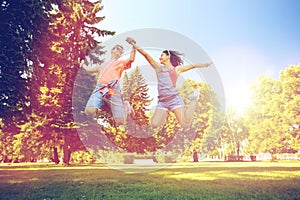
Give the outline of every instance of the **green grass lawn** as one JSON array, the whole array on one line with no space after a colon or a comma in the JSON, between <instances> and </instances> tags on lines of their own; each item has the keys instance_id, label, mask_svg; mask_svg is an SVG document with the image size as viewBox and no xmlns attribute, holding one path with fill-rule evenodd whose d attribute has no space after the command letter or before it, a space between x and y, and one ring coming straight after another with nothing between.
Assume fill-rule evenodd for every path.
<instances>
[{"instance_id":1,"label":"green grass lawn","mask_svg":"<svg viewBox=\"0 0 300 200\"><path fill-rule=\"evenodd\" d=\"M222 199L226 200L235 199L241 200L262 199L268 200L272 199L293 200L300 199L300 162L201 162L195 163L173 164L167 167L145 173L131 173L126 169L124 171L113 169L104 165L99 164L64 167L51 164L0 164L0 200L9 199L39 199L43 200L58 199L74 200L79 199L130 199L134 200L143 199L181 199L206 199L210 200L217 199ZM146 168L148 166L124 165L124 168L133 169Z\"/></svg>"}]
</instances>

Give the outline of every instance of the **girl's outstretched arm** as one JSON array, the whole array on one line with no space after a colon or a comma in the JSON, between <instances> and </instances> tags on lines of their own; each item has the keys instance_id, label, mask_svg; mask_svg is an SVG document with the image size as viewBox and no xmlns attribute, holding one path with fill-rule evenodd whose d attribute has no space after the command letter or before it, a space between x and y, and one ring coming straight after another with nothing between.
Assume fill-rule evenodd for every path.
<instances>
[{"instance_id":1,"label":"girl's outstretched arm","mask_svg":"<svg viewBox=\"0 0 300 200\"><path fill-rule=\"evenodd\" d=\"M159 63L154 60L150 55L151 54L149 54L141 48L137 46L137 45L134 39L130 38L127 38L126 41L134 47L139 53L143 55L152 67L156 70L159 68Z\"/></svg>"},{"instance_id":2,"label":"girl's outstretched arm","mask_svg":"<svg viewBox=\"0 0 300 200\"><path fill-rule=\"evenodd\" d=\"M181 66L177 66L176 69L177 73L180 73L185 72L192 69L199 68L204 68L209 66L213 64L213 62L208 62L210 63L195 64Z\"/></svg>"}]
</instances>

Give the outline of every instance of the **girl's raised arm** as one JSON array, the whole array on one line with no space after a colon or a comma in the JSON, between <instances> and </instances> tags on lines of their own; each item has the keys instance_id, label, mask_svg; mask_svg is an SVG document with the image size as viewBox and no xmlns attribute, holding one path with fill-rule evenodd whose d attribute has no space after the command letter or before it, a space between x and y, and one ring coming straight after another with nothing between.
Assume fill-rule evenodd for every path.
<instances>
[{"instance_id":1,"label":"girl's raised arm","mask_svg":"<svg viewBox=\"0 0 300 200\"><path fill-rule=\"evenodd\" d=\"M156 70L159 68L159 63L154 60L150 55L151 54L149 54L141 48L137 46L136 42L131 38L127 38L126 41L134 47L137 51L143 55L152 67Z\"/></svg>"}]
</instances>

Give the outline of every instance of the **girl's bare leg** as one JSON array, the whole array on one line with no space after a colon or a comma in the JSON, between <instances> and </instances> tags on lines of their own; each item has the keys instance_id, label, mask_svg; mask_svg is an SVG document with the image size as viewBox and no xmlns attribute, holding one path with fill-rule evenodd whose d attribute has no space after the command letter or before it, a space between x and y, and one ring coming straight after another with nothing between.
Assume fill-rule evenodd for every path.
<instances>
[{"instance_id":1,"label":"girl's bare leg","mask_svg":"<svg viewBox=\"0 0 300 200\"><path fill-rule=\"evenodd\" d=\"M189 98L191 101L186 107L182 108L178 108L172 111L175 113L175 114L178 121L181 126L189 126L190 122L191 123L194 112L199 98L200 92L200 88L197 88L189 97Z\"/></svg>"},{"instance_id":2,"label":"girl's bare leg","mask_svg":"<svg viewBox=\"0 0 300 200\"><path fill-rule=\"evenodd\" d=\"M185 108L182 107L178 108L174 110L173 111L179 124L182 125L183 125L184 117L184 109Z\"/></svg>"},{"instance_id":3,"label":"girl's bare leg","mask_svg":"<svg viewBox=\"0 0 300 200\"><path fill-rule=\"evenodd\" d=\"M156 109L152 117L151 124L152 128L155 128L160 126L164 123L167 116L167 111L162 109Z\"/></svg>"},{"instance_id":4,"label":"girl's bare leg","mask_svg":"<svg viewBox=\"0 0 300 200\"><path fill-rule=\"evenodd\" d=\"M197 101L191 101L190 104L185 107L181 108L178 108L174 110L173 111L176 117L176 118L180 125L185 127L189 125L192 120L193 114L195 110L197 103Z\"/></svg>"},{"instance_id":5,"label":"girl's bare leg","mask_svg":"<svg viewBox=\"0 0 300 200\"><path fill-rule=\"evenodd\" d=\"M197 104L197 100L195 100L191 101L184 109L184 111L183 118L184 116L184 121L183 125L186 126L187 126L191 123L194 112Z\"/></svg>"}]
</instances>

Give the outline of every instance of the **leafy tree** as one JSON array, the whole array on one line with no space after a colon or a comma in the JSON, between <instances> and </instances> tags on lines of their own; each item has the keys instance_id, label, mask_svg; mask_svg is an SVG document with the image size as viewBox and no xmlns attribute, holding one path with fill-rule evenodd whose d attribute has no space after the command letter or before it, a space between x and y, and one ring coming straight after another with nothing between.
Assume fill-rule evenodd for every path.
<instances>
[{"instance_id":1,"label":"leafy tree","mask_svg":"<svg viewBox=\"0 0 300 200\"><path fill-rule=\"evenodd\" d=\"M20 131L18 134L14 135L15 140L13 142L14 155L18 161L26 162L35 161L38 159L47 158L51 158L48 154L50 149L42 145L46 144L43 141L43 134L41 131L42 128L47 119L45 117L43 118L32 113L28 122L22 125L20 125Z\"/></svg>"},{"instance_id":2,"label":"leafy tree","mask_svg":"<svg viewBox=\"0 0 300 200\"><path fill-rule=\"evenodd\" d=\"M141 126L148 126L149 124L149 116L147 116L147 112L149 111L148 107L152 101L149 96L148 91L148 86L143 77L139 68L137 66L131 74L129 80L125 75L123 87L124 100L125 100L129 101L135 112L135 113L132 117L136 125Z\"/></svg>"},{"instance_id":3,"label":"leafy tree","mask_svg":"<svg viewBox=\"0 0 300 200\"><path fill-rule=\"evenodd\" d=\"M229 110L226 117L226 122L223 127L223 130L221 135L222 143L226 143L226 150L225 154L230 155L235 155L240 156L243 149L243 145L248 137L248 128L247 128L243 119L242 116L238 115L234 110Z\"/></svg>"},{"instance_id":4,"label":"leafy tree","mask_svg":"<svg viewBox=\"0 0 300 200\"><path fill-rule=\"evenodd\" d=\"M194 151L203 153L201 154L206 154L214 150L216 146L218 137L220 132L220 129L222 125L224 120L221 113L220 109L220 102L218 102L217 97L213 90L207 84L193 81L188 79L179 89L181 96L184 97L184 101L189 105L190 101L187 97L192 93L194 89L200 87L201 89L200 98L197 105L194 113L190 113L194 115L190 126L184 129L185 135L190 136L187 139L189 145L187 149L186 155L191 155Z\"/></svg>"},{"instance_id":5,"label":"leafy tree","mask_svg":"<svg viewBox=\"0 0 300 200\"><path fill-rule=\"evenodd\" d=\"M148 124L149 117L148 110L146 109L150 102L149 99L147 86L146 86L138 68L136 68L129 76L126 72L124 76L123 87L124 99L130 101L133 106L136 113L135 115L140 114L138 118L142 123L137 122L133 127L129 118L128 131L121 132L116 129L112 129L106 130L106 134L116 146L128 151L141 153L158 151L160 149L166 152L172 152L176 154L182 153L187 149L197 149L198 152L203 145L202 142L206 135L217 134L219 128L209 124L213 121L217 121L216 113L220 112L219 104L216 97L211 89L206 84L188 80L178 89L183 97L187 105L191 102L187 97L193 92L193 88L202 87L201 97L195 111L193 120L191 126L181 129L174 114L170 112L166 120L166 123L160 128L152 130L148 133L145 129L142 129L143 124ZM140 132L147 134L141 137Z\"/></svg>"},{"instance_id":6,"label":"leafy tree","mask_svg":"<svg viewBox=\"0 0 300 200\"><path fill-rule=\"evenodd\" d=\"M4 162L8 162L12 160L13 158L13 145L14 135L7 131L4 131L4 124L1 118L0 121L0 149L1 155L0 153L1 158L0 161Z\"/></svg>"},{"instance_id":7,"label":"leafy tree","mask_svg":"<svg viewBox=\"0 0 300 200\"><path fill-rule=\"evenodd\" d=\"M300 117L299 119L300 113L300 75L299 77L300 71L300 64L296 65L293 65L280 72L280 80L282 84L283 96L282 96L284 103L284 109L282 114L284 115L285 132L287 136L287 141L286 152L297 152L300 148Z\"/></svg>"},{"instance_id":8,"label":"leafy tree","mask_svg":"<svg viewBox=\"0 0 300 200\"><path fill-rule=\"evenodd\" d=\"M75 80L79 67L80 59L91 52L93 48L96 48L99 43L95 38L97 36L111 35L113 32L98 29L94 26L105 18L96 16L103 8L99 2L81 1L73 0L71 1L61 1L58 5L58 7L51 12L51 22L49 30L52 35L48 44L51 56L47 55L40 59L46 63L44 69L49 73L45 73L47 77L40 77L43 83L40 88L41 91L45 90L48 94L46 98L40 102L43 106L41 110L42 114L46 115L48 119L49 127L54 132L62 134L63 139L64 163L68 164L71 152L75 150L78 145L74 145L74 141L71 140L76 134L77 125L73 123L72 110L72 93ZM79 137L74 137L78 139L76 143L80 144ZM45 103L49 101L49 105Z\"/></svg>"},{"instance_id":9,"label":"leafy tree","mask_svg":"<svg viewBox=\"0 0 300 200\"><path fill-rule=\"evenodd\" d=\"M284 109L282 95L282 87L280 81L275 80L265 76L260 76L257 83L253 84L252 90L253 90L252 104L247 113L247 125L250 131L249 134L249 148L248 150L254 153L262 152L277 153L281 153L286 147L286 136L285 132L286 128L283 122L283 115Z\"/></svg>"},{"instance_id":10,"label":"leafy tree","mask_svg":"<svg viewBox=\"0 0 300 200\"><path fill-rule=\"evenodd\" d=\"M79 66L79 61L92 51L95 47L99 47L101 54L101 47L95 37L115 34L113 32L99 29L94 26L105 18L97 15L102 9L100 2L80 1L75 0L69 1L62 0L42 1L37 2L33 1L21 1L17 2L11 1L2 1L1 8L1 18L5 19L1 25L1 66L0 74L1 96L0 101L2 114L3 120L6 127L6 132L1 135L12 135L15 140L14 144L18 144L26 138L25 133L17 134L20 130L17 126L13 126L17 120L21 125L34 127L38 126L37 121L30 122L30 112L38 117L47 117L42 129L37 131L48 132L47 137L43 137L44 143L48 143L47 139L52 140L58 140L50 143L59 146L63 140L64 150L68 151L81 145L76 145L79 141L77 136L77 142L72 141L76 133L75 129L77 126L72 119L72 108L71 99L74 82ZM18 115L28 114L28 120L23 116L21 122ZM6 136L1 142L9 139ZM69 152L65 152L67 159ZM58 133L58 136L54 136L53 133ZM66 158L64 162L69 162Z\"/></svg>"},{"instance_id":11,"label":"leafy tree","mask_svg":"<svg viewBox=\"0 0 300 200\"><path fill-rule=\"evenodd\" d=\"M6 1L1 1L1 9L0 16L2 21L0 27L0 49L1 47L0 56L0 104L1 118L5 126L2 127L3 136L0 141L5 144L2 151L5 157L10 156L13 147L13 143L16 138L15 136L19 133L20 129L17 125L26 123L27 116L31 115L33 103L30 95L32 87L32 74L34 66L40 64L40 60L39 57L43 51L40 50L45 43L44 36L47 36L47 30L50 20L48 13L52 8L53 5L59 0L39 1L40 2L23 0L17 1Z\"/></svg>"},{"instance_id":12,"label":"leafy tree","mask_svg":"<svg viewBox=\"0 0 300 200\"><path fill-rule=\"evenodd\" d=\"M204 133L202 138L197 138L194 143L195 143L195 150L201 151L202 155L204 155L210 157L216 157L221 158L225 157L222 151L224 144L222 136L223 131L226 124L226 118L225 114L222 110L219 103L216 98L210 97L213 103L208 102L208 105L211 105L211 110L207 113L211 116L210 117L208 121L209 126Z\"/></svg>"},{"instance_id":13,"label":"leafy tree","mask_svg":"<svg viewBox=\"0 0 300 200\"><path fill-rule=\"evenodd\" d=\"M130 101L130 97L132 96L134 90L131 87L132 81L131 81L129 76L132 74L128 75L128 72L126 71L125 70L123 78L121 84L122 82L122 86L123 96L124 101Z\"/></svg>"},{"instance_id":14,"label":"leafy tree","mask_svg":"<svg viewBox=\"0 0 300 200\"><path fill-rule=\"evenodd\" d=\"M133 108L135 113L127 118L127 130L122 132L117 129L114 135L111 134L115 131L106 131L106 135L112 139L117 146L130 152L134 152L143 153L150 150L155 144L155 138L143 138L142 135L146 132L145 127L149 126L149 117L147 114L150 103L148 92L148 86L140 71L140 70L137 66L128 77L128 73L126 71L122 82L123 98L124 100L129 102Z\"/></svg>"},{"instance_id":15,"label":"leafy tree","mask_svg":"<svg viewBox=\"0 0 300 200\"><path fill-rule=\"evenodd\" d=\"M18 130L15 125L21 120L24 120L27 113L30 113L30 95L29 91L31 83L31 76L34 63L38 62L39 52L38 48L43 42L43 36L47 33L47 29L49 22L49 18L47 12L53 9L51 5L57 1L53 0L47 1L40 1L38 2L22 0L18 1L4 0L1 3L1 8L0 16L1 20L0 33L0 92L1 96L0 98L1 112L0 116L3 120L5 125L4 129L15 127L13 132L17 132Z\"/></svg>"}]
</instances>

